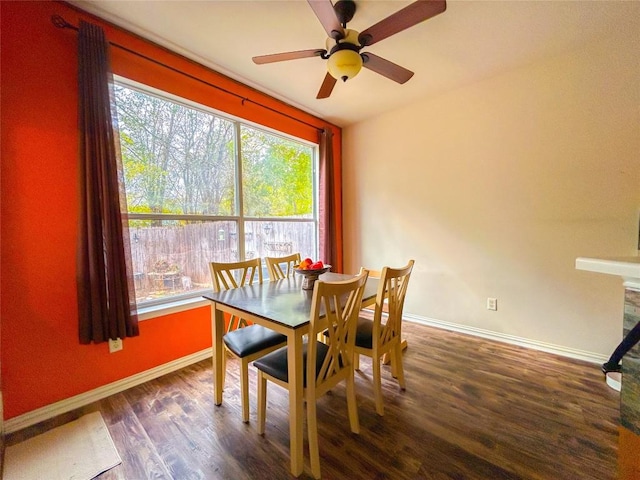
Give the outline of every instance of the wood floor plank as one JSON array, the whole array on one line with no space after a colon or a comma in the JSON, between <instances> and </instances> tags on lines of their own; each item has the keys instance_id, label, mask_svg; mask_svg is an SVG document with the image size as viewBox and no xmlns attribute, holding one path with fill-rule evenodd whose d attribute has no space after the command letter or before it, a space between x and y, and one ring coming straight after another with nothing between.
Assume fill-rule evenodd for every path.
<instances>
[{"instance_id":1,"label":"wood floor plank","mask_svg":"<svg viewBox=\"0 0 640 480\"><path fill-rule=\"evenodd\" d=\"M607 387L597 365L515 346L406 322L402 328L410 346L403 353L407 390L400 390L387 365L382 368L385 417L376 415L371 378L371 360L362 357L356 383L361 431L359 436L350 432L343 385L318 400L318 432L323 477L330 479L405 479L612 480L616 478L619 411L619 394ZM213 405L211 360L206 360L6 437L7 446L72 420L87 412L101 410L124 464L97 477L101 480L175 479L180 480L292 478L289 471L288 391L269 384L265 436L256 433L256 372L250 366L250 424L241 422L239 364L229 357L223 405ZM305 472L298 478L311 479L305 441Z\"/></svg>"}]
</instances>

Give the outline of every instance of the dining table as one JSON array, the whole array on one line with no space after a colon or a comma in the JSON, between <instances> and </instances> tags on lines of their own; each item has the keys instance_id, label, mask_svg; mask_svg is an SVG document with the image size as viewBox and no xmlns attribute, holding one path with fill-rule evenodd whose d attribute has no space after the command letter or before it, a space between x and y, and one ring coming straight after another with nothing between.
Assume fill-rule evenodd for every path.
<instances>
[{"instance_id":1,"label":"dining table","mask_svg":"<svg viewBox=\"0 0 640 480\"><path fill-rule=\"evenodd\" d=\"M303 349L304 337L309 331L313 290L302 289L304 277L298 274L293 275L280 280L256 283L233 289L206 294L202 296L212 302L213 380L214 403L219 406L223 400L223 357L224 351L222 338L225 332L225 314L236 315L250 322L262 325L287 336L288 364L290 451L291 473L297 477L302 473L304 464L303 445L304 406L303 387ZM362 300L362 308L375 304L379 280L375 278L368 278ZM326 272L319 277L319 281L341 281L353 278L354 275Z\"/></svg>"}]
</instances>

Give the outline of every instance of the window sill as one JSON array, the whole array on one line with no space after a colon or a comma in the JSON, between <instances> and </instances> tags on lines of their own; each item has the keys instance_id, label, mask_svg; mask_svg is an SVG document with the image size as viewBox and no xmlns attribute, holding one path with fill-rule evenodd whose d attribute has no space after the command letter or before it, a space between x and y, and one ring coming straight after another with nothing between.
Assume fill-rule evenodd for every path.
<instances>
[{"instance_id":1,"label":"window sill","mask_svg":"<svg viewBox=\"0 0 640 480\"><path fill-rule=\"evenodd\" d=\"M137 310L138 320L141 321L179 312L185 311L210 305L210 301L199 296L167 303L146 307L142 307Z\"/></svg>"}]
</instances>

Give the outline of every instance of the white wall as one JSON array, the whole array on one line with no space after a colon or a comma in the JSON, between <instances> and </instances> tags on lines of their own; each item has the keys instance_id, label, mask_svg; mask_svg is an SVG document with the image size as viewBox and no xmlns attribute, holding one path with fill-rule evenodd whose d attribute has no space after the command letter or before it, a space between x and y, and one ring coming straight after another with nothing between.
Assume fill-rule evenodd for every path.
<instances>
[{"instance_id":1,"label":"white wall","mask_svg":"<svg viewBox=\"0 0 640 480\"><path fill-rule=\"evenodd\" d=\"M626 31L565 55L548 59L345 128L344 133L344 169L345 271L355 271L362 265L378 269L385 264L400 266L413 257L416 262L405 307L405 313L600 355L609 355L621 337L623 290L620 278L574 270L576 256L636 255L640 201L640 60L637 31ZM486 297L498 298L498 312L486 310Z\"/></svg>"}]
</instances>

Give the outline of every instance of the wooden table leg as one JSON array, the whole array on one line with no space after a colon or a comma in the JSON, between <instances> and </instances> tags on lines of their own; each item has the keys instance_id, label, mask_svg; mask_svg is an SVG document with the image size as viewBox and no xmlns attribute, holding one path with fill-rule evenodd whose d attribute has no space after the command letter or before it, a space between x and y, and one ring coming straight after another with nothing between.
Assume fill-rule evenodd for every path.
<instances>
[{"instance_id":1,"label":"wooden table leg","mask_svg":"<svg viewBox=\"0 0 640 480\"><path fill-rule=\"evenodd\" d=\"M288 356L288 376L290 411L290 441L291 471L294 476L299 476L303 471L304 460L303 459L303 443L304 408L303 389L302 332L296 331L289 335L287 342Z\"/></svg>"},{"instance_id":2,"label":"wooden table leg","mask_svg":"<svg viewBox=\"0 0 640 480\"><path fill-rule=\"evenodd\" d=\"M223 383L223 371L224 365L223 361L224 349L222 339L224 332L224 314L221 310L215 309L216 305L214 303L211 308L212 323L213 371L213 379L214 401L215 405L221 405L222 401Z\"/></svg>"}]
</instances>

